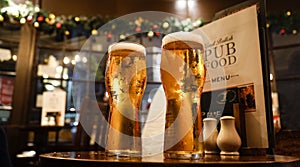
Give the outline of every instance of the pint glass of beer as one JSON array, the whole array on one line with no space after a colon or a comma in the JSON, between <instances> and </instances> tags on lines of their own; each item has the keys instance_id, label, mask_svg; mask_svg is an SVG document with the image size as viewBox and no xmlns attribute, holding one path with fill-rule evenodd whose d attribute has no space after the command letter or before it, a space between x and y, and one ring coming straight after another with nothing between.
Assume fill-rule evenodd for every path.
<instances>
[{"instance_id":1,"label":"pint glass of beer","mask_svg":"<svg viewBox=\"0 0 300 167\"><path fill-rule=\"evenodd\" d=\"M191 159L198 159L204 156L203 140L202 133L202 121L200 103L204 83L206 74L206 69L202 57L204 48L201 36L199 36L190 32L175 32L165 36L162 41L162 52L160 72L161 72L161 78L167 102L166 120L165 127L164 154L164 158Z\"/></svg>"},{"instance_id":2,"label":"pint glass of beer","mask_svg":"<svg viewBox=\"0 0 300 167\"><path fill-rule=\"evenodd\" d=\"M142 45L126 42L121 42L110 45L108 51L108 57L105 75L105 79L106 89L109 95L109 103L110 107L108 120L109 124L107 136L106 153L109 155L121 157L124 156L141 156L141 130L139 118L139 111L146 84L146 64L145 49Z\"/></svg>"}]
</instances>

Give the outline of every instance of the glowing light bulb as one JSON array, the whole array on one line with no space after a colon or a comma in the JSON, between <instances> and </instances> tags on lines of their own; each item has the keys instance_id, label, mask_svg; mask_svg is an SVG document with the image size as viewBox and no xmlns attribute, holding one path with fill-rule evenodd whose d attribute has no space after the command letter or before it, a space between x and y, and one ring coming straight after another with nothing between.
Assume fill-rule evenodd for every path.
<instances>
[{"instance_id":1,"label":"glowing light bulb","mask_svg":"<svg viewBox=\"0 0 300 167\"><path fill-rule=\"evenodd\" d=\"M79 23L80 19L79 17L75 17L74 19L77 23L78 21Z\"/></svg>"},{"instance_id":2,"label":"glowing light bulb","mask_svg":"<svg viewBox=\"0 0 300 167\"><path fill-rule=\"evenodd\" d=\"M80 55L77 54L77 56L76 54L74 58L76 62L78 62L82 59L80 59Z\"/></svg>"},{"instance_id":3,"label":"glowing light bulb","mask_svg":"<svg viewBox=\"0 0 300 167\"><path fill-rule=\"evenodd\" d=\"M51 13L51 15L50 13L48 17L51 19L55 19L55 15Z\"/></svg>"},{"instance_id":4,"label":"glowing light bulb","mask_svg":"<svg viewBox=\"0 0 300 167\"><path fill-rule=\"evenodd\" d=\"M35 12L40 12L40 9L37 5L34 9Z\"/></svg>"},{"instance_id":5,"label":"glowing light bulb","mask_svg":"<svg viewBox=\"0 0 300 167\"><path fill-rule=\"evenodd\" d=\"M147 35L149 36L147 37L153 37L154 36L154 32L153 31L149 31Z\"/></svg>"},{"instance_id":6,"label":"glowing light bulb","mask_svg":"<svg viewBox=\"0 0 300 167\"><path fill-rule=\"evenodd\" d=\"M95 29L94 28L91 32L92 35L97 35L98 33L99 32Z\"/></svg>"},{"instance_id":7,"label":"glowing light bulb","mask_svg":"<svg viewBox=\"0 0 300 167\"><path fill-rule=\"evenodd\" d=\"M21 18L20 20L20 24L25 24L26 23L26 19L25 18Z\"/></svg>"},{"instance_id":8,"label":"glowing light bulb","mask_svg":"<svg viewBox=\"0 0 300 167\"><path fill-rule=\"evenodd\" d=\"M71 58L66 57L65 56L63 60L64 64L69 64L71 60L69 59Z\"/></svg>"},{"instance_id":9,"label":"glowing light bulb","mask_svg":"<svg viewBox=\"0 0 300 167\"><path fill-rule=\"evenodd\" d=\"M12 57L13 61L17 61L17 55L13 55Z\"/></svg>"},{"instance_id":10,"label":"glowing light bulb","mask_svg":"<svg viewBox=\"0 0 300 167\"><path fill-rule=\"evenodd\" d=\"M83 57L82 60L83 63L87 63L87 58L85 57Z\"/></svg>"},{"instance_id":11,"label":"glowing light bulb","mask_svg":"<svg viewBox=\"0 0 300 167\"><path fill-rule=\"evenodd\" d=\"M273 78L273 74L270 74L270 79L272 82Z\"/></svg>"},{"instance_id":12,"label":"glowing light bulb","mask_svg":"<svg viewBox=\"0 0 300 167\"><path fill-rule=\"evenodd\" d=\"M121 34L120 37L120 39L125 39L126 38L124 34Z\"/></svg>"},{"instance_id":13,"label":"glowing light bulb","mask_svg":"<svg viewBox=\"0 0 300 167\"><path fill-rule=\"evenodd\" d=\"M38 28L39 27L39 23L38 22L34 22L34 27Z\"/></svg>"},{"instance_id":14,"label":"glowing light bulb","mask_svg":"<svg viewBox=\"0 0 300 167\"><path fill-rule=\"evenodd\" d=\"M70 32L66 30L65 32L65 36L66 34L67 36L70 35Z\"/></svg>"}]
</instances>

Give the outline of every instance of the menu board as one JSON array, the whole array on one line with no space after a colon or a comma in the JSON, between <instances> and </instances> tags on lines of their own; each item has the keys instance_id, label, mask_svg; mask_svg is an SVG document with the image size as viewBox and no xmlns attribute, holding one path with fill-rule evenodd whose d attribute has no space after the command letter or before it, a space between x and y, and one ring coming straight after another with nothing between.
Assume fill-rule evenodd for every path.
<instances>
[{"instance_id":1,"label":"menu board","mask_svg":"<svg viewBox=\"0 0 300 167\"><path fill-rule=\"evenodd\" d=\"M247 148L269 148L269 142L267 116L269 105L266 101L270 96L266 94L268 86L265 82L264 78L266 74L264 72L266 63L262 61L264 57L264 52L261 48L261 41L260 37L258 16L257 9L257 4L247 7L216 20L198 29L194 30L195 33L199 33L204 39L205 47L205 51L203 55L203 59L207 68L207 75L204 87L204 91L201 102L202 106L203 117L212 117L219 118L225 115L231 115L236 117L236 126L242 139L242 147Z\"/></svg>"}]
</instances>

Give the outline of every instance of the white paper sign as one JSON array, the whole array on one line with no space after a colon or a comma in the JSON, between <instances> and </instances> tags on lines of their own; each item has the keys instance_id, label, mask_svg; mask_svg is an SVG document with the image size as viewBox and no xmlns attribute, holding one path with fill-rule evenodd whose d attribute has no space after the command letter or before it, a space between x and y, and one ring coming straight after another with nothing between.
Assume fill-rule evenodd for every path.
<instances>
[{"instance_id":1,"label":"white paper sign","mask_svg":"<svg viewBox=\"0 0 300 167\"><path fill-rule=\"evenodd\" d=\"M240 92L244 92L245 97L248 95L252 96L252 105L250 100L244 100L248 107L245 111L245 121L247 140L247 146L254 148L268 148L268 136L266 120L265 100L262 69L261 54L259 36L257 14L257 9L255 5L235 13L217 20L194 31L195 32L206 36L207 42L205 46L204 60L206 64L208 74L206 80L204 87L204 92L212 91L227 88L237 88Z\"/></svg>"},{"instance_id":2,"label":"white paper sign","mask_svg":"<svg viewBox=\"0 0 300 167\"><path fill-rule=\"evenodd\" d=\"M8 60L11 59L11 51L9 49L1 48L0 49L0 61Z\"/></svg>"},{"instance_id":3,"label":"white paper sign","mask_svg":"<svg viewBox=\"0 0 300 167\"><path fill-rule=\"evenodd\" d=\"M65 111L66 101L66 92L62 90L55 90L57 91L49 92L45 92L43 93L42 106L42 112L41 125L44 126L51 125L64 126ZM53 118L53 114L55 116L54 121L56 122L52 122ZM52 120L51 118L52 116Z\"/></svg>"}]
</instances>

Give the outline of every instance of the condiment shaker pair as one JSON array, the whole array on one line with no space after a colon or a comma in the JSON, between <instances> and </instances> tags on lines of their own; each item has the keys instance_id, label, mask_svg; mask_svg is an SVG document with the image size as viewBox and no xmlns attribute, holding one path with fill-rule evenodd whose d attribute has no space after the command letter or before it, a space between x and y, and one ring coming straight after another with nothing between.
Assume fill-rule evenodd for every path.
<instances>
[{"instance_id":1,"label":"condiment shaker pair","mask_svg":"<svg viewBox=\"0 0 300 167\"><path fill-rule=\"evenodd\" d=\"M213 118L207 118L203 119L203 132L204 144L205 154L218 154L220 148L220 154L223 155L239 155L238 151L241 145L241 139L238 133L237 132L235 125L235 118L231 116L224 116L220 118L221 125L220 130L220 132L218 132L217 127L217 119Z\"/></svg>"}]
</instances>

